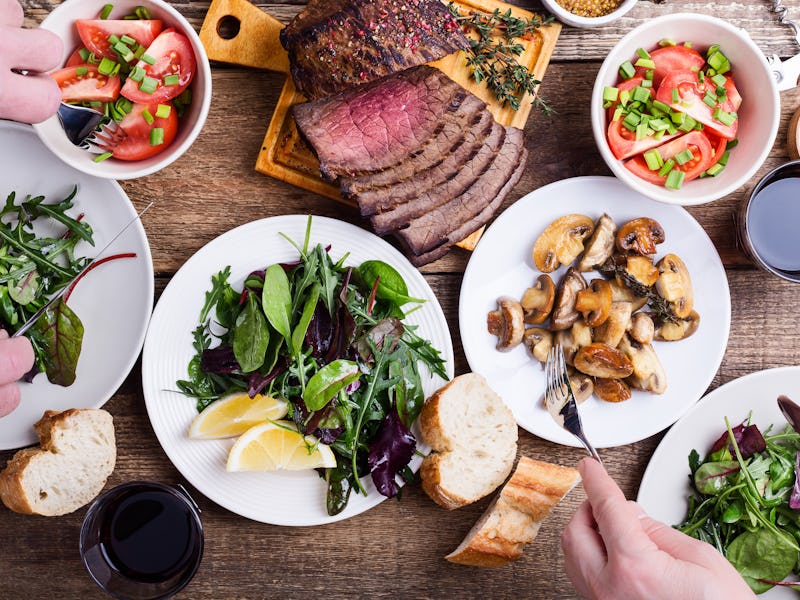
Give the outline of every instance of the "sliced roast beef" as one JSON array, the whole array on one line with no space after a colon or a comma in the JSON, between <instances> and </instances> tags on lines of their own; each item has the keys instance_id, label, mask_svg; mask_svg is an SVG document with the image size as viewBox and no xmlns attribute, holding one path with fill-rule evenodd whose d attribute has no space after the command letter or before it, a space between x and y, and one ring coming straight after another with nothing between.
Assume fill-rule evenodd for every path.
<instances>
[{"instance_id":1,"label":"sliced roast beef","mask_svg":"<svg viewBox=\"0 0 800 600\"><path fill-rule=\"evenodd\" d=\"M391 191L384 196L383 203L377 206L377 214L373 215L370 220L376 233L382 235L404 227L412 220L422 216L469 193L475 193L479 188L472 189L489 170L496 170L495 162L502 156L501 165L511 157L512 149L504 146L507 131L504 127L494 122L492 131L474 157L461 167L456 176L428 191L401 203L395 203ZM419 179L424 182L424 175Z\"/></svg>"},{"instance_id":2,"label":"sliced roast beef","mask_svg":"<svg viewBox=\"0 0 800 600\"><path fill-rule=\"evenodd\" d=\"M477 123L470 129L463 132L455 144L451 146L430 143L427 147L430 154L439 156L429 168L417 170L412 163L419 163L412 158L391 171L401 172L407 164L408 178L384 186L368 189L351 197L357 200L363 216L369 216L419 197L431 190L441 187L452 187L470 173L464 173L464 166L474 162L484 145L490 145L495 141L489 138L496 124L490 112L486 110L481 114ZM383 173L375 174L376 180L381 180ZM438 149L433 148L438 145Z\"/></svg>"},{"instance_id":3,"label":"sliced roast beef","mask_svg":"<svg viewBox=\"0 0 800 600\"><path fill-rule=\"evenodd\" d=\"M419 150L442 130L449 114L455 112L471 94L438 70L427 66L419 66L372 83L342 92L331 97L293 106L293 114L299 130L319 158L321 174L330 182L340 176L352 176L380 171L394 166Z\"/></svg>"},{"instance_id":4,"label":"sliced roast beef","mask_svg":"<svg viewBox=\"0 0 800 600\"><path fill-rule=\"evenodd\" d=\"M469 46L469 42L444 4L438 0L310 0L306 8L293 19L280 33L281 43L288 52L292 77L298 90L309 99L325 97L349 88L371 82L389 74L432 61Z\"/></svg>"},{"instance_id":5,"label":"sliced roast beef","mask_svg":"<svg viewBox=\"0 0 800 600\"><path fill-rule=\"evenodd\" d=\"M526 166L528 151L524 150L520 158L520 163L508 181L493 200L477 215L461 224L454 230L448 234L445 241L439 246L421 254L410 253L410 262L418 267L437 260L445 255L453 245L463 240L489 222L499 208L510 191L519 180Z\"/></svg>"},{"instance_id":6,"label":"sliced roast beef","mask_svg":"<svg viewBox=\"0 0 800 600\"><path fill-rule=\"evenodd\" d=\"M457 151L463 152L470 147L468 143L478 146L491 130L492 117L483 101L473 95L469 95L455 112L450 113L438 135L397 165L393 167L379 172L352 178L342 178L339 183L343 196L354 200L358 195L370 190L379 190L409 179L421 172L438 166L449 156Z\"/></svg>"},{"instance_id":7,"label":"sliced roast beef","mask_svg":"<svg viewBox=\"0 0 800 600\"><path fill-rule=\"evenodd\" d=\"M508 182L512 180L522 162L525 154L523 135L521 130L508 127L506 131L505 140L503 146L490 166L466 192L410 221L406 227L396 232L414 255L423 255L445 244L451 245L466 236L457 237L465 224L470 223L488 207L498 202L498 198L504 189L509 190Z\"/></svg>"}]
</instances>

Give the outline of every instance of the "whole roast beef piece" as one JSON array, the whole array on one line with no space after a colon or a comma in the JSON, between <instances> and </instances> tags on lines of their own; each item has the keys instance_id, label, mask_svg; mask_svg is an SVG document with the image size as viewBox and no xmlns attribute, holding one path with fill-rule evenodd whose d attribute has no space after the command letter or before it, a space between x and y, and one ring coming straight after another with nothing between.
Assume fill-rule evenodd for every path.
<instances>
[{"instance_id":1,"label":"whole roast beef piece","mask_svg":"<svg viewBox=\"0 0 800 600\"><path fill-rule=\"evenodd\" d=\"M457 50L467 48L469 42L444 4L439 0L311 0L305 9L294 18L280 33L281 43L288 52L292 77L298 90L309 99L322 98L350 88L376 80L386 75L439 59Z\"/></svg>"},{"instance_id":2,"label":"whole roast beef piece","mask_svg":"<svg viewBox=\"0 0 800 600\"><path fill-rule=\"evenodd\" d=\"M322 177L331 182L341 175L350 177L378 172L396 165L418 152L441 132L452 113L457 113L463 102L472 95L437 69L426 66L419 66L363 86L357 87L324 99L295 105L292 110L298 129L319 158Z\"/></svg>"}]
</instances>

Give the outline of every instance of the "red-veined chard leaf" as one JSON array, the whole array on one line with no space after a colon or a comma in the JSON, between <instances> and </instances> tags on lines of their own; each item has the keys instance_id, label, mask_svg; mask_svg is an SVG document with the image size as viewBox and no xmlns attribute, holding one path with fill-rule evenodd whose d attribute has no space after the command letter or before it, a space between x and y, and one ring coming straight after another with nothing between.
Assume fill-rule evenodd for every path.
<instances>
[{"instance_id":1,"label":"red-veined chard leaf","mask_svg":"<svg viewBox=\"0 0 800 600\"><path fill-rule=\"evenodd\" d=\"M75 381L77 363L81 349L84 330L81 320L69 307L60 300L37 320L35 327L45 341L46 347L45 364L47 376L51 383L67 387Z\"/></svg>"}]
</instances>

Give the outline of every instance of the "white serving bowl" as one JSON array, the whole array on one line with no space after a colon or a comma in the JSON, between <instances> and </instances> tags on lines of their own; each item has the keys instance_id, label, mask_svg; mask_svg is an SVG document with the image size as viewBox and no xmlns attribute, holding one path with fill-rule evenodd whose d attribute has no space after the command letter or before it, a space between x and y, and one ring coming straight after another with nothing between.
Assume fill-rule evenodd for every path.
<instances>
[{"instance_id":1,"label":"white serving bowl","mask_svg":"<svg viewBox=\"0 0 800 600\"><path fill-rule=\"evenodd\" d=\"M114 8L109 18L120 18L133 12L138 5L147 8L153 18L162 20L165 28L172 27L187 36L192 46L197 64L195 76L190 86L192 93L192 102L188 110L180 120L178 132L172 143L161 153L141 161L123 161L112 158L98 163L93 162L94 155L75 146L68 140L56 115L33 127L45 145L64 162L85 173L104 178L121 180L142 177L156 172L172 163L188 149L201 131L209 110L211 98L211 75L209 62L203 46L193 28L179 12L162 0L118 0L113 2ZM41 26L57 34L64 41L64 54L61 65L81 43L75 24L77 18L95 19L108 0L65 0L46 17Z\"/></svg>"},{"instance_id":2,"label":"white serving bowl","mask_svg":"<svg viewBox=\"0 0 800 600\"><path fill-rule=\"evenodd\" d=\"M591 28L606 25L620 18L632 9L638 0L623 0L617 9L606 15L595 17L587 17L579 16L569 11L557 2L557 0L542 0L543 5L561 22L574 27L583 28Z\"/></svg>"},{"instance_id":3,"label":"white serving bowl","mask_svg":"<svg viewBox=\"0 0 800 600\"><path fill-rule=\"evenodd\" d=\"M594 137L601 154L614 174L633 189L652 199L671 204L694 205L706 203L726 196L746 183L756 172L769 154L775 140L780 118L780 98L771 70L763 54L745 31L717 18L701 14L679 13L650 20L625 35L606 57L597 75L591 99L591 120ZM723 171L717 176L694 180L684 184L680 190L672 190L646 182L631 173L612 153L606 138L607 120L602 98L604 86L616 86L619 78L618 69L623 62L633 59L639 47L650 50L657 46L659 41L666 38L672 39L679 43L689 41L703 51L712 44L719 44L731 63L737 89L744 100L739 110L738 145L731 151L729 161Z\"/></svg>"}]
</instances>

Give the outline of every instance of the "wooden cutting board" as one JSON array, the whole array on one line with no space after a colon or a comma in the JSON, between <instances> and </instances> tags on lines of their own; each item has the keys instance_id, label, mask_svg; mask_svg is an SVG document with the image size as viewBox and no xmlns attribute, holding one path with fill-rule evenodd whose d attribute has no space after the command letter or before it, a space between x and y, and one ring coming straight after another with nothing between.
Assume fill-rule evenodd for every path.
<instances>
[{"instance_id":1,"label":"wooden cutting board","mask_svg":"<svg viewBox=\"0 0 800 600\"><path fill-rule=\"evenodd\" d=\"M287 77L264 139L255 167L257 171L302 188L353 206L353 202L346 200L340 195L338 187L320 179L318 161L299 136L290 112L291 106L306 100L295 88L289 73L288 55L279 42L279 33L284 25L246 0L213 0L201 29L200 37L210 60L286 73ZM525 96L518 111L500 105L486 87L473 80L463 52L456 52L432 64L471 92L485 101L497 121L503 125L524 128L532 108L529 96ZM520 40L525 49L518 61L529 69L539 80L543 79L561 29L559 24L554 23L536 30L530 39ZM510 10L516 16L529 19L533 13L496 0L457 0L457 4L462 12L477 11L490 13L497 9L503 12ZM483 232L483 227L457 245L469 250L473 250Z\"/></svg>"}]
</instances>

